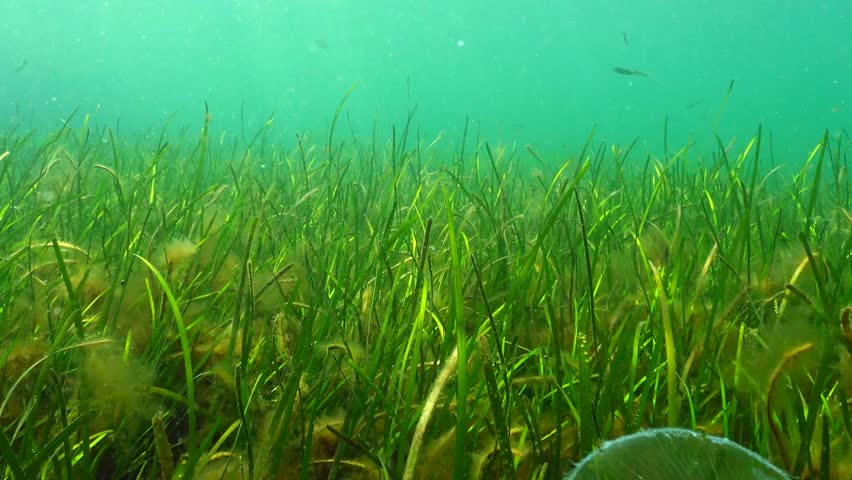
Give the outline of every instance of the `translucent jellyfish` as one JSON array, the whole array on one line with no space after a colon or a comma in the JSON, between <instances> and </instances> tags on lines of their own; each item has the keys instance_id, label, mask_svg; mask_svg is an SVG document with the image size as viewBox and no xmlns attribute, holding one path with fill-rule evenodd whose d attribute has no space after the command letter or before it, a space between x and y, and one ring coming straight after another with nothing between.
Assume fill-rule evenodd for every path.
<instances>
[{"instance_id":1,"label":"translucent jellyfish","mask_svg":"<svg viewBox=\"0 0 852 480\"><path fill-rule=\"evenodd\" d=\"M762 457L730 440L683 429L665 428L647 430L604 443L602 447L585 458L571 471L566 475L565 480L616 479L643 479L666 480L698 479L715 480L727 479L788 480L789 476Z\"/></svg>"}]
</instances>

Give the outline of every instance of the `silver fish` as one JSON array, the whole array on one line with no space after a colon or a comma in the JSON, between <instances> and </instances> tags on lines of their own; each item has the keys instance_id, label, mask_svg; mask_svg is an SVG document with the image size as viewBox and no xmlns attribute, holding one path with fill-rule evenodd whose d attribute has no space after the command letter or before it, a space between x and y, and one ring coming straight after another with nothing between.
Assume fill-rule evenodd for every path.
<instances>
[{"instance_id":1,"label":"silver fish","mask_svg":"<svg viewBox=\"0 0 852 480\"><path fill-rule=\"evenodd\" d=\"M633 69L621 67L613 67L612 70L617 73L623 75L645 76L646 78L648 75L641 71Z\"/></svg>"}]
</instances>

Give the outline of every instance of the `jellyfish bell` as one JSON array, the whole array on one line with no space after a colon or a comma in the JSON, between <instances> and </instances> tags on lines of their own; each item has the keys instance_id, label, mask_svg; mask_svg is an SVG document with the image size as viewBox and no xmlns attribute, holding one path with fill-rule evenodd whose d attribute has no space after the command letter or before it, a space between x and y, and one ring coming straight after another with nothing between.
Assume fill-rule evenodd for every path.
<instances>
[{"instance_id":1,"label":"jellyfish bell","mask_svg":"<svg viewBox=\"0 0 852 480\"><path fill-rule=\"evenodd\" d=\"M565 480L652 478L659 480L670 480L692 478L733 479L742 478L761 480L786 480L790 477L767 460L734 442L724 438L712 436L689 430L676 428L663 428L646 430L606 442L596 451L586 457L571 471L565 476Z\"/></svg>"}]
</instances>

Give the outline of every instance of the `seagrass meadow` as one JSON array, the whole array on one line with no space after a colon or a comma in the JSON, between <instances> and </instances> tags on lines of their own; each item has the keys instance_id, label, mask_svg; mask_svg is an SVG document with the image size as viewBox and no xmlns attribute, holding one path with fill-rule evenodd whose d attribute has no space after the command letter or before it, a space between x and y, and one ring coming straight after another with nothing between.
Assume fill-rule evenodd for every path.
<instances>
[{"instance_id":1,"label":"seagrass meadow","mask_svg":"<svg viewBox=\"0 0 852 480\"><path fill-rule=\"evenodd\" d=\"M772 137L756 125L752 138L733 144L719 137L715 149L688 144L652 152L637 142L616 146L597 137L593 127L568 157L539 152L535 146L493 143L469 129L452 145L446 138L421 139L409 124L397 125L388 138L362 138L341 127L342 102L325 136L281 140L264 127L249 135L225 136L206 116L181 134L129 137L77 113L56 131L9 130L0 137L0 467L3 478L394 479L558 479L603 442L651 427L681 427L731 439L799 478L845 479L852 475L852 324L852 209L848 166L851 140L846 132L815 132L811 151L800 159L774 158ZM797 167L775 169L785 159Z\"/></svg>"}]
</instances>

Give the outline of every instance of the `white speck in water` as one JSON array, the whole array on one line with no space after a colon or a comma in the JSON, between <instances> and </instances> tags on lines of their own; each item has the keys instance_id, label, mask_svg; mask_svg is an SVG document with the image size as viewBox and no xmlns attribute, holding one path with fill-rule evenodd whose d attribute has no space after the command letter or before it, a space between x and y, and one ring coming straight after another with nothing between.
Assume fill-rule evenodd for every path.
<instances>
[{"instance_id":1,"label":"white speck in water","mask_svg":"<svg viewBox=\"0 0 852 480\"><path fill-rule=\"evenodd\" d=\"M464 40L458 40L457 42L457 46L459 47L463 47L465 44Z\"/></svg>"}]
</instances>

